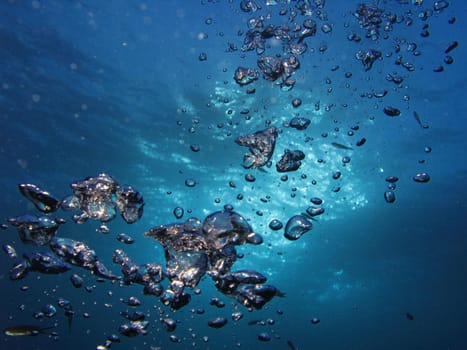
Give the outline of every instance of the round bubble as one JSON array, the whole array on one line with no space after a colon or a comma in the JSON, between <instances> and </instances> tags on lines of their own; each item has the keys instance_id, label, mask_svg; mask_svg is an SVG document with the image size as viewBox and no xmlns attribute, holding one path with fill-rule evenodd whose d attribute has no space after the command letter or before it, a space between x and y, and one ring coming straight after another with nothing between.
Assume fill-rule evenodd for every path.
<instances>
[{"instance_id":1,"label":"round bubble","mask_svg":"<svg viewBox=\"0 0 467 350\"><path fill-rule=\"evenodd\" d=\"M430 176L426 173L417 173L413 178L414 181L416 182L425 183L429 181L430 181Z\"/></svg>"},{"instance_id":2,"label":"round bubble","mask_svg":"<svg viewBox=\"0 0 467 350\"><path fill-rule=\"evenodd\" d=\"M196 183L196 181L194 179L190 178L189 178L185 180L185 185L188 187L195 187Z\"/></svg>"},{"instance_id":3,"label":"round bubble","mask_svg":"<svg viewBox=\"0 0 467 350\"><path fill-rule=\"evenodd\" d=\"M53 305L49 304L45 305L44 305L41 311L47 317L52 317L56 314L57 310L56 309Z\"/></svg>"},{"instance_id":4,"label":"round bubble","mask_svg":"<svg viewBox=\"0 0 467 350\"><path fill-rule=\"evenodd\" d=\"M266 342L271 340L271 338L269 334L265 332L258 334L258 338L261 342L262 341Z\"/></svg>"},{"instance_id":5,"label":"round bubble","mask_svg":"<svg viewBox=\"0 0 467 350\"><path fill-rule=\"evenodd\" d=\"M314 197L310 199L311 202L316 205L321 205L323 203L322 199L317 197Z\"/></svg>"},{"instance_id":6,"label":"round bubble","mask_svg":"<svg viewBox=\"0 0 467 350\"><path fill-rule=\"evenodd\" d=\"M389 190L384 193L385 202L386 201L387 203L391 203L395 202L395 195L394 191L390 190Z\"/></svg>"},{"instance_id":7,"label":"round bubble","mask_svg":"<svg viewBox=\"0 0 467 350\"><path fill-rule=\"evenodd\" d=\"M269 228L272 230L276 231L282 229L283 225L281 221L277 219L273 219L269 224Z\"/></svg>"},{"instance_id":8,"label":"round bubble","mask_svg":"<svg viewBox=\"0 0 467 350\"><path fill-rule=\"evenodd\" d=\"M176 207L175 209L174 207L173 213L176 219L181 219L183 217L184 213L184 209L181 207Z\"/></svg>"}]
</instances>

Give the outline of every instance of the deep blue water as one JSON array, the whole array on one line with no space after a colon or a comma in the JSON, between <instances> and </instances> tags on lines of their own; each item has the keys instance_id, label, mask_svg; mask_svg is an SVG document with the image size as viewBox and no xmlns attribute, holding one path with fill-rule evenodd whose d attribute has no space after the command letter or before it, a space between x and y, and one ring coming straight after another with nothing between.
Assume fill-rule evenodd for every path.
<instances>
[{"instance_id":1,"label":"deep blue water","mask_svg":"<svg viewBox=\"0 0 467 350\"><path fill-rule=\"evenodd\" d=\"M240 245L237 250L244 255L232 268L260 270L286 296L274 298L260 310L250 310L216 290L209 276L204 277L188 305L174 312L156 297L143 295L141 285L126 286L98 279L87 270L76 266L59 276L30 272L23 280L9 281L9 270L16 260L0 254L2 302L0 323L2 328L24 324L53 327L58 336L12 337L2 334L1 349L94 349L114 333L122 340L111 347L117 349L291 349L288 339L299 349L467 349L467 235L466 95L465 44L467 5L462 1L450 1L446 10L434 11L435 1L368 1L398 18L389 32L382 28L379 38L367 38L354 14L360 1L328 0L321 10L314 1L281 1L267 7L266 0L255 0L263 9L248 13L241 11L239 1L41 1L3 0L0 5L0 163L1 219L40 212L16 189L19 183L34 183L60 199L71 194L70 183L104 172L137 189L145 199L144 216L136 223L128 225L119 216L108 224L110 234L96 232L101 223L91 220L82 225L74 224L70 213L59 211L50 215L67 219L56 235L86 242L112 271L120 274L120 267L111 262L114 249L123 249L138 264L149 262L165 263L163 251L158 242L142 235L152 227L177 221L172 212L178 205L186 210L183 220L192 215L201 219L230 203L264 239L263 245ZM304 39L309 49L301 55L293 89L287 92L261 76L250 85L241 87L232 79L237 66L257 68L257 59L268 55L285 57L282 41L269 37L264 54L241 50L249 19L264 16L265 25L300 25L309 17L318 23L317 35ZM261 171L242 167L243 154L248 150L234 143L236 137L264 129L269 123L280 130L270 168ZM285 224L291 216L304 212L313 196L323 198L325 213L315 219L313 229L294 242L283 237L283 231L273 231L267 226L274 217ZM143 303L135 309L147 313L148 334L129 338L117 333L120 325L127 322L119 313L130 308L121 301L135 295ZM299 149L306 154L301 166L283 181L275 166L285 149ZM0 234L0 244L11 244L19 254L48 248L22 243L15 228L10 226ZM355 54L372 48L383 54L367 72ZM71 331L57 299L69 299L75 311ZM387 176L397 176L395 203L386 203L382 194L388 189ZM287 126L295 115L311 119L310 127L301 131ZM52 303L58 310L53 318L34 319L33 313ZM220 329L209 328L207 321L216 316L228 317L228 324ZM168 333L159 320L168 316L178 321L176 331ZM136 239L133 245L124 245L115 238L122 231ZM69 279L74 272L84 278L84 287L75 289ZM416 183L412 178L423 171L432 177L428 183ZM401 116L389 117L382 111L387 106L400 108ZM414 65L413 72L395 63L398 57ZM209 305L213 296L226 302L224 309ZM296 6L308 3L313 13L300 14ZM236 322L230 318L233 311L241 311L245 316ZM258 341L258 334L265 332L272 337L269 342ZM413 116L415 110L429 128L422 128ZM400 85L388 80L388 74L404 78ZM332 147L332 142L353 147L353 151ZM387 90L387 95L381 98L364 95ZM320 30L324 22L333 26L329 34ZM455 40L459 46L446 54L445 49ZM293 109L291 100L301 98L302 106ZM196 180L193 189L184 184L187 177ZM361 42L347 40L352 32L361 37ZM251 320L264 320L266 325L247 325ZM229 42L239 47L237 51L226 52ZM246 182L244 175L254 174L256 182ZM338 180L331 178L335 170L343 173ZM361 147L354 145L363 137L368 141ZM452 65L444 62L447 54L454 59ZM291 10L298 13L294 21L289 21ZM257 90L253 95L245 92L252 85ZM200 145L200 152L190 150L192 144ZM200 316L193 311L200 307L206 311ZM198 60L201 53L207 54L207 61ZM341 163L344 156L351 157L348 164ZM311 318L319 318L320 324L311 324ZM442 64L444 72L433 70ZM175 334L179 343L169 340Z\"/></svg>"}]
</instances>

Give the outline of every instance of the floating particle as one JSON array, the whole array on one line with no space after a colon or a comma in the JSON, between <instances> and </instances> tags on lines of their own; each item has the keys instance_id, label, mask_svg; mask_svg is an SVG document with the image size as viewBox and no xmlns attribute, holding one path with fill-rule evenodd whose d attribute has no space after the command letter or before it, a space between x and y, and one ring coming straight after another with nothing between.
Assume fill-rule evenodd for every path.
<instances>
[{"instance_id":1,"label":"floating particle","mask_svg":"<svg viewBox=\"0 0 467 350\"><path fill-rule=\"evenodd\" d=\"M149 323L148 321L134 321L129 323L121 325L119 328L119 333L128 337L131 337L139 335L143 335L147 334L147 332L146 328L148 327Z\"/></svg>"},{"instance_id":2,"label":"floating particle","mask_svg":"<svg viewBox=\"0 0 467 350\"><path fill-rule=\"evenodd\" d=\"M23 258L29 263L28 270L40 272L48 274L59 274L67 271L70 269L69 265L65 263L62 259L48 252L33 251L33 252L24 253Z\"/></svg>"},{"instance_id":3,"label":"floating particle","mask_svg":"<svg viewBox=\"0 0 467 350\"><path fill-rule=\"evenodd\" d=\"M289 346L290 350L298 350L298 349L295 345L291 340L287 340L287 345Z\"/></svg>"},{"instance_id":4,"label":"floating particle","mask_svg":"<svg viewBox=\"0 0 467 350\"><path fill-rule=\"evenodd\" d=\"M348 164L351 160L351 158L347 156L344 156L342 159L342 163L344 164Z\"/></svg>"},{"instance_id":5,"label":"floating particle","mask_svg":"<svg viewBox=\"0 0 467 350\"><path fill-rule=\"evenodd\" d=\"M377 98L382 98L386 96L388 92L389 91L385 90L381 92L375 92L374 91L373 96Z\"/></svg>"},{"instance_id":6,"label":"floating particle","mask_svg":"<svg viewBox=\"0 0 467 350\"><path fill-rule=\"evenodd\" d=\"M256 180L255 176L253 174L249 173L245 175L245 180L248 182L255 182Z\"/></svg>"},{"instance_id":7,"label":"floating particle","mask_svg":"<svg viewBox=\"0 0 467 350\"><path fill-rule=\"evenodd\" d=\"M33 184L19 184L18 187L21 194L31 201L38 210L44 213L50 213L56 211L59 207L60 201L55 198L45 191L41 189L37 186Z\"/></svg>"},{"instance_id":8,"label":"floating particle","mask_svg":"<svg viewBox=\"0 0 467 350\"><path fill-rule=\"evenodd\" d=\"M169 332L173 332L176 328L177 324L176 325L176 321L171 318L164 318L162 321L162 323L165 329Z\"/></svg>"},{"instance_id":9,"label":"floating particle","mask_svg":"<svg viewBox=\"0 0 467 350\"><path fill-rule=\"evenodd\" d=\"M219 317L212 319L208 321L208 326L214 328L220 328L224 327L227 323L228 322L227 318Z\"/></svg>"},{"instance_id":10,"label":"floating particle","mask_svg":"<svg viewBox=\"0 0 467 350\"><path fill-rule=\"evenodd\" d=\"M263 8L253 0L242 0L240 3L240 9L245 12L255 12L260 9Z\"/></svg>"},{"instance_id":11,"label":"floating particle","mask_svg":"<svg viewBox=\"0 0 467 350\"><path fill-rule=\"evenodd\" d=\"M130 204L129 212L133 213L133 200L137 197L137 193L131 193L132 191L124 186L119 189L119 183L111 176L105 173L101 173L94 177L88 177L83 180L77 181L71 184L72 189L79 202L78 207L83 212L73 218L78 223L82 223L89 219L97 220L103 223L113 220L116 215L117 203L113 200L118 189L121 192L117 199L119 208L123 217L127 209L125 205ZM143 214L137 211L136 214ZM141 202L141 209L143 204Z\"/></svg>"},{"instance_id":12,"label":"floating particle","mask_svg":"<svg viewBox=\"0 0 467 350\"><path fill-rule=\"evenodd\" d=\"M113 343L120 343L121 341L119 337L115 334L112 334L108 336L107 339L108 340Z\"/></svg>"},{"instance_id":13,"label":"floating particle","mask_svg":"<svg viewBox=\"0 0 467 350\"><path fill-rule=\"evenodd\" d=\"M383 110L385 114L391 117L399 116L401 114L400 110L394 107L388 106L383 109Z\"/></svg>"},{"instance_id":14,"label":"floating particle","mask_svg":"<svg viewBox=\"0 0 467 350\"><path fill-rule=\"evenodd\" d=\"M238 321L243 318L243 313L238 311L237 312L233 312L231 316L233 321Z\"/></svg>"},{"instance_id":15,"label":"floating particle","mask_svg":"<svg viewBox=\"0 0 467 350\"><path fill-rule=\"evenodd\" d=\"M45 316L50 318L54 316L56 316L55 315L57 311L55 307L51 304L47 304L43 306L41 310L44 315Z\"/></svg>"},{"instance_id":16,"label":"floating particle","mask_svg":"<svg viewBox=\"0 0 467 350\"><path fill-rule=\"evenodd\" d=\"M108 226L104 224L103 224L99 226L100 227L96 229L96 231L101 233L104 234L109 234L110 232L110 230Z\"/></svg>"},{"instance_id":17,"label":"floating particle","mask_svg":"<svg viewBox=\"0 0 467 350\"><path fill-rule=\"evenodd\" d=\"M181 207L175 207L173 211L173 215L174 215L176 219L181 219L183 217L184 213L184 209Z\"/></svg>"},{"instance_id":18,"label":"floating particle","mask_svg":"<svg viewBox=\"0 0 467 350\"><path fill-rule=\"evenodd\" d=\"M310 203L311 202L316 205L320 205L324 202L323 201L322 199L317 197L314 197L310 199Z\"/></svg>"},{"instance_id":19,"label":"floating particle","mask_svg":"<svg viewBox=\"0 0 467 350\"><path fill-rule=\"evenodd\" d=\"M311 323L315 325L320 323L320 319L316 318L312 318L311 321Z\"/></svg>"},{"instance_id":20,"label":"floating particle","mask_svg":"<svg viewBox=\"0 0 467 350\"><path fill-rule=\"evenodd\" d=\"M124 233L121 233L117 235L117 240L122 243L127 244L133 244L135 241L132 237Z\"/></svg>"},{"instance_id":21,"label":"floating particle","mask_svg":"<svg viewBox=\"0 0 467 350\"><path fill-rule=\"evenodd\" d=\"M319 48L319 52L321 53L325 53L323 52L327 51L328 47L326 43L322 43Z\"/></svg>"},{"instance_id":22,"label":"floating particle","mask_svg":"<svg viewBox=\"0 0 467 350\"><path fill-rule=\"evenodd\" d=\"M449 2L445 0L441 0L439 1L435 1L433 5L433 8L434 10L439 12L445 9L449 6Z\"/></svg>"},{"instance_id":23,"label":"floating particle","mask_svg":"<svg viewBox=\"0 0 467 350\"><path fill-rule=\"evenodd\" d=\"M221 308L225 307L225 303L223 301L216 297L212 297L210 301L210 305L215 306L219 308Z\"/></svg>"},{"instance_id":24,"label":"floating particle","mask_svg":"<svg viewBox=\"0 0 467 350\"><path fill-rule=\"evenodd\" d=\"M450 52L456 48L458 47L458 43L459 42L455 41L451 43L450 43L448 47L446 48L445 52L446 54Z\"/></svg>"},{"instance_id":25,"label":"floating particle","mask_svg":"<svg viewBox=\"0 0 467 350\"><path fill-rule=\"evenodd\" d=\"M66 223L66 220L63 218L55 218L55 220L57 223L61 225Z\"/></svg>"},{"instance_id":26,"label":"floating particle","mask_svg":"<svg viewBox=\"0 0 467 350\"><path fill-rule=\"evenodd\" d=\"M444 71L444 67L441 65L435 67L434 66L433 71L438 73L440 72L443 72Z\"/></svg>"},{"instance_id":27,"label":"floating particle","mask_svg":"<svg viewBox=\"0 0 467 350\"><path fill-rule=\"evenodd\" d=\"M332 178L335 180L339 179L341 177L341 173L340 171L336 171L332 174Z\"/></svg>"},{"instance_id":28,"label":"floating particle","mask_svg":"<svg viewBox=\"0 0 467 350\"><path fill-rule=\"evenodd\" d=\"M200 53L198 57L198 60L201 61L206 61L207 59L207 54L203 52L204 53Z\"/></svg>"},{"instance_id":29,"label":"floating particle","mask_svg":"<svg viewBox=\"0 0 467 350\"><path fill-rule=\"evenodd\" d=\"M284 237L290 240L296 240L300 238L304 234L308 232L312 229L313 225L305 216L301 215L295 215L290 218L287 223L285 228Z\"/></svg>"},{"instance_id":30,"label":"floating particle","mask_svg":"<svg viewBox=\"0 0 467 350\"><path fill-rule=\"evenodd\" d=\"M196 186L196 181L194 179L190 178L189 178L185 180L185 184L186 186L191 188Z\"/></svg>"},{"instance_id":31,"label":"floating particle","mask_svg":"<svg viewBox=\"0 0 467 350\"><path fill-rule=\"evenodd\" d=\"M127 304L130 306L135 306L133 307L139 306L141 305L141 301L137 298L133 296L131 296L126 303Z\"/></svg>"},{"instance_id":32,"label":"floating particle","mask_svg":"<svg viewBox=\"0 0 467 350\"><path fill-rule=\"evenodd\" d=\"M292 100L292 105L294 108L298 108L302 103L302 100L298 98L296 98Z\"/></svg>"},{"instance_id":33,"label":"floating particle","mask_svg":"<svg viewBox=\"0 0 467 350\"><path fill-rule=\"evenodd\" d=\"M311 121L310 119L306 118L298 117L294 117L289 123L290 127L294 128L298 130L305 130L310 125Z\"/></svg>"},{"instance_id":34,"label":"floating particle","mask_svg":"<svg viewBox=\"0 0 467 350\"><path fill-rule=\"evenodd\" d=\"M414 111L413 114L414 117L417 122L420 126L421 127L425 129L430 127L426 124L423 124L423 123L419 114L417 113L419 112Z\"/></svg>"},{"instance_id":35,"label":"floating particle","mask_svg":"<svg viewBox=\"0 0 467 350\"><path fill-rule=\"evenodd\" d=\"M444 62L449 65L453 63L454 63L454 58L452 56L449 55L445 56L444 61Z\"/></svg>"},{"instance_id":36,"label":"floating particle","mask_svg":"<svg viewBox=\"0 0 467 350\"><path fill-rule=\"evenodd\" d=\"M87 245L82 242L66 238L60 238L54 237L49 245L54 254L66 261L74 265L80 266L92 271L97 276L113 280L121 278L115 275L105 267L103 263L99 261L94 250L90 249Z\"/></svg>"},{"instance_id":37,"label":"floating particle","mask_svg":"<svg viewBox=\"0 0 467 350\"><path fill-rule=\"evenodd\" d=\"M414 181L417 182L421 183L425 183L430 181L430 176L426 173L422 172L424 173L417 173L413 178Z\"/></svg>"},{"instance_id":38,"label":"floating particle","mask_svg":"<svg viewBox=\"0 0 467 350\"><path fill-rule=\"evenodd\" d=\"M41 319L45 318L44 317L44 313L39 311L35 311L33 314L33 317L38 320Z\"/></svg>"},{"instance_id":39,"label":"floating particle","mask_svg":"<svg viewBox=\"0 0 467 350\"><path fill-rule=\"evenodd\" d=\"M365 144L366 142L366 138L361 138L360 140L356 142L356 146L360 147L361 146Z\"/></svg>"},{"instance_id":40,"label":"floating particle","mask_svg":"<svg viewBox=\"0 0 467 350\"><path fill-rule=\"evenodd\" d=\"M261 236L258 234L252 234L248 239L248 243L256 245L262 244L263 242L262 236ZM262 216L261 214L260 216Z\"/></svg>"},{"instance_id":41,"label":"floating particle","mask_svg":"<svg viewBox=\"0 0 467 350\"><path fill-rule=\"evenodd\" d=\"M136 311L132 313L130 313L127 311L123 311L119 313L121 315L127 319L133 321L143 320L145 319L145 315L144 313L140 311Z\"/></svg>"},{"instance_id":42,"label":"floating particle","mask_svg":"<svg viewBox=\"0 0 467 350\"><path fill-rule=\"evenodd\" d=\"M381 59L382 55L381 51L375 50L376 49L371 49L365 52L363 51L358 51L355 56L357 60L361 61L364 67L365 71L367 71L371 69L373 65L376 60Z\"/></svg>"},{"instance_id":43,"label":"floating particle","mask_svg":"<svg viewBox=\"0 0 467 350\"><path fill-rule=\"evenodd\" d=\"M174 343L179 343L182 341L175 335L173 334L169 336L170 341Z\"/></svg>"},{"instance_id":44,"label":"floating particle","mask_svg":"<svg viewBox=\"0 0 467 350\"><path fill-rule=\"evenodd\" d=\"M259 168L267 164L272 157L275 147L276 140L278 136L278 129L274 127L270 127L253 133L240 136L234 140L238 145L248 147L249 152L244 155L242 164L244 168Z\"/></svg>"},{"instance_id":45,"label":"floating particle","mask_svg":"<svg viewBox=\"0 0 467 350\"><path fill-rule=\"evenodd\" d=\"M225 209L223 210L229 211L233 211L234 209L234 207L230 204L225 204L223 208Z\"/></svg>"},{"instance_id":46,"label":"floating particle","mask_svg":"<svg viewBox=\"0 0 467 350\"><path fill-rule=\"evenodd\" d=\"M331 145L336 148L339 149L349 150L353 150L353 148L342 144L337 142L331 142Z\"/></svg>"},{"instance_id":47,"label":"floating particle","mask_svg":"<svg viewBox=\"0 0 467 350\"><path fill-rule=\"evenodd\" d=\"M10 258L17 258L17 254L16 251L13 246L6 244L5 243L2 247L4 251L8 256Z\"/></svg>"},{"instance_id":48,"label":"floating particle","mask_svg":"<svg viewBox=\"0 0 467 350\"><path fill-rule=\"evenodd\" d=\"M72 284L75 288L79 288L82 287L83 283L83 278L82 278L77 274L72 274L70 278L70 280Z\"/></svg>"},{"instance_id":49,"label":"floating particle","mask_svg":"<svg viewBox=\"0 0 467 350\"><path fill-rule=\"evenodd\" d=\"M399 179L398 177L394 176L387 176L385 180L386 182L393 183L397 182Z\"/></svg>"},{"instance_id":50,"label":"floating particle","mask_svg":"<svg viewBox=\"0 0 467 350\"><path fill-rule=\"evenodd\" d=\"M241 86L247 85L259 79L259 74L257 70L239 66L235 71L234 74L234 78L235 82ZM255 93L255 89L254 88L250 88L247 90L247 94L251 94Z\"/></svg>"},{"instance_id":51,"label":"floating particle","mask_svg":"<svg viewBox=\"0 0 467 350\"><path fill-rule=\"evenodd\" d=\"M316 35L317 25L317 23L313 20L308 18L304 20L302 29L298 34L298 39L297 44L300 45L305 45L307 44L303 42L305 38Z\"/></svg>"},{"instance_id":52,"label":"floating particle","mask_svg":"<svg viewBox=\"0 0 467 350\"><path fill-rule=\"evenodd\" d=\"M62 200L60 204L61 209L65 210L66 211L78 210L80 207L80 201L78 197L76 196L68 196L63 199Z\"/></svg>"},{"instance_id":53,"label":"floating particle","mask_svg":"<svg viewBox=\"0 0 467 350\"><path fill-rule=\"evenodd\" d=\"M248 322L248 325L251 326L257 325L264 326L266 324L264 320L258 319L254 319L256 320L252 320Z\"/></svg>"},{"instance_id":54,"label":"floating particle","mask_svg":"<svg viewBox=\"0 0 467 350\"><path fill-rule=\"evenodd\" d=\"M130 224L134 223L140 219L143 214L144 200L140 193L131 186L127 185L123 185L116 191L117 199L117 205L120 211L120 214L126 223Z\"/></svg>"},{"instance_id":55,"label":"floating particle","mask_svg":"<svg viewBox=\"0 0 467 350\"><path fill-rule=\"evenodd\" d=\"M269 224L269 228L272 230L276 231L282 229L283 225L281 221L277 219L273 219Z\"/></svg>"},{"instance_id":56,"label":"floating particle","mask_svg":"<svg viewBox=\"0 0 467 350\"><path fill-rule=\"evenodd\" d=\"M425 37L423 38L430 36L430 32L427 30L423 30L420 34L420 36Z\"/></svg>"},{"instance_id":57,"label":"floating particle","mask_svg":"<svg viewBox=\"0 0 467 350\"><path fill-rule=\"evenodd\" d=\"M267 342L271 340L271 338L269 334L265 332L261 332L263 333L258 334L258 340L265 342Z\"/></svg>"},{"instance_id":58,"label":"floating particle","mask_svg":"<svg viewBox=\"0 0 467 350\"><path fill-rule=\"evenodd\" d=\"M298 169L301 165L301 160L305 159L305 155L302 151L298 150L290 150L286 149L280 160L276 163L276 170L279 172L285 172L294 171Z\"/></svg>"},{"instance_id":59,"label":"floating particle","mask_svg":"<svg viewBox=\"0 0 467 350\"><path fill-rule=\"evenodd\" d=\"M190 147L191 151L195 152L195 153L200 151L200 146L197 144L191 144Z\"/></svg>"},{"instance_id":60,"label":"floating particle","mask_svg":"<svg viewBox=\"0 0 467 350\"><path fill-rule=\"evenodd\" d=\"M396 197L395 196L395 192L391 190L389 190L384 192L384 198L387 203L391 203L395 202Z\"/></svg>"},{"instance_id":61,"label":"floating particle","mask_svg":"<svg viewBox=\"0 0 467 350\"><path fill-rule=\"evenodd\" d=\"M325 211L325 209L321 207L309 207L306 209L306 213L310 216L312 217L322 215Z\"/></svg>"},{"instance_id":62,"label":"floating particle","mask_svg":"<svg viewBox=\"0 0 467 350\"><path fill-rule=\"evenodd\" d=\"M25 243L31 243L39 246L43 246L49 243L55 235L60 225L56 220L47 216L39 216L26 214L21 216L9 218L8 220L11 225L17 227L17 228L21 241Z\"/></svg>"}]
</instances>

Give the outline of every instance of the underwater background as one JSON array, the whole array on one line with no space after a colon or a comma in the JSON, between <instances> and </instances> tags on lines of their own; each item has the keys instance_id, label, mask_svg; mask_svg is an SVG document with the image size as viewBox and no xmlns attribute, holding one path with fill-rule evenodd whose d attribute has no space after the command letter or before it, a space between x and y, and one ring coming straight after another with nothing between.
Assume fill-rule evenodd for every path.
<instances>
[{"instance_id":1,"label":"underwater background","mask_svg":"<svg viewBox=\"0 0 467 350\"><path fill-rule=\"evenodd\" d=\"M369 1L321 0L104 1L2 0L0 4L0 153L1 229L0 279L2 303L0 318L2 329L29 324L43 330L36 336L2 334L1 349L298 349L467 349L467 222L466 47L462 38L467 29L465 1ZM144 197L144 215L131 225L118 216L107 224L91 219L81 224L73 222L73 212L62 210L46 215L65 219L55 236L85 242L113 274L121 275L121 267L112 260L115 249L122 249L138 264L154 262L166 268L162 244L143 234L154 227L206 216L231 205L263 239L263 244L237 246L238 257L232 270L252 269L263 274L281 292L260 308L248 307L217 289L207 273L195 288L186 288L192 300L177 311L163 304L158 296L142 294L143 286L104 279L77 265L59 275L32 271L13 281L9 270L29 251L49 252L50 248L21 241L12 219L25 214L42 215L18 189L18 184L34 184L60 200L73 194L70 184L103 173L112 175L120 184L129 184ZM279 130L270 165L246 168L242 162L248 150L234 140L272 126ZM296 240L284 238L284 229L272 230L269 225L274 218L286 225L289 219L306 211L317 196L325 213L309 219L314 227ZM259 57L290 58L293 54L301 63L289 76L270 77L257 66ZM143 333L129 337L119 331L129 320L121 315L126 311L141 311L148 322ZM286 150L301 150L305 156L297 170L280 173L275 166ZM242 86L233 77L238 66L257 71L257 79ZM290 126L293 117L307 118L311 123L302 130ZM227 324L219 329L207 324L215 317L227 318ZM316 33L308 34L303 23L309 18L317 23ZM64 298L74 307L71 319L59 304ZM83 287L76 287L69 281L73 273L83 278ZM135 240L127 245L116 238L123 232ZM162 322L167 317L177 322L172 332ZM427 182L414 181L414 176L425 173L430 176ZM295 53L291 44L306 43L303 52ZM183 217L178 219L173 214L175 207L183 208ZM131 296L140 300L141 306L127 305ZM4 245L15 248L17 257L10 255ZM268 25L276 26L273 35L264 31ZM289 26L287 34L278 34L280 26ZM248 33L258 40L249 46ZM399 178L397 182L387 182L388 175ZM243 316L235 321L231 314L241 312ZM215 297L226 305L212 305ZM57 311L44 315L51 306ZM296 81L291 88L286 79Z\"/></svg>"}]
</instances>

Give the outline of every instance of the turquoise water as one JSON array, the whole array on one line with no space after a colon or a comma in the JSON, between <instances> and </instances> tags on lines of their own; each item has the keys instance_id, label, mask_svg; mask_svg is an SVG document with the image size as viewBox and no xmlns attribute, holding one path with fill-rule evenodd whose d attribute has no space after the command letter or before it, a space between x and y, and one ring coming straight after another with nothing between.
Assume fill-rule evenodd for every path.
<instances>
[{"instance_id":1,"label":"turquoise water","mask_svg":"<svg viewBox=\"0 0 467 350\"><path fill-rule=\"evenodd\" d=\"M14 246L19 258L0 255L3 306L0 312L2 328L26 324L54 328L34 337L1 335L1 349L94 349L114 333L121 339L110 346L117 349L253 349L465 349L467 277L466 240L465 87L465 3L452 1L446 9L436 11L445 1L378 1L384 21L390 13L398 16L390 31L381 27L379 37L367 38L355 14L359 1L327 1L321 9L315 1L255 1L263 8L248 13L241 10L239 1L111 1L10 1L0 4L0 82L0 163L1 215L7 228L1 231L1 244ZM260 310L251 310L218 291L207 274L198 285L200 295L189 289L191 303L174 312L155 296L142 294L142 285L127 285L100 279L88 270L73 265L69 271L55 276L31 271L25 278L10 282L9 269L26 252L51 250L22 242L7 218L40 213L17 189L19 183L34 183L59 199L73 194L69 184L104 172L112 175L120 184L130 184L145 198L144 214L138 222L128 225L119 215L107 224L110 234L99 233L100 221L74 224L71 213L60 210L49 215L66 219L56 236L86 242L109 269L120 275L120 267L111 261L114 249L123 249L138 265L154 261L165 267L164 251L157 241L142 235L152 227L183 221L192 216L202 219L230 203L264 239L262 245L240 245L236 249L241 255L231 270L253 269L265 275L286 297L276 296ZM266 37L264 54L241 50L250 19L263 16L265 25L301 25L306 18L317 21L317 33L302 40L308 45L293 76L296 85L288 91L258 73L258 80L242 87L232 78L238 66L258 69L257 58L279 55L281 59L291 54L283 52L286 40ZM248 149L233 142L237 137L264 129L270 125L280 130L269 167L245 169L241 163ZM325 212L314 220L312 230L293 242L267 226L275 218L283 223L311 206L310 198L321 197ZM117 331L127 320L119 314L126 310L143 312L149 322L146 335L126 337ZM301 150L306 156L298 170L280 174L275 168L285 149ZM356 53L376 49L383 55L366 72ZM386 203L387 176L397 176L394 203ZM312 120L307 130L297 130L287 125L295 115ZM69 300L75 312L70 326L58 298ZM54 317L33 317L48 303L58 308ZM207 325L213 317L227 317L227 325L217 330ZM160 321L167 316L178 322L174 332L167 332ZM120 232L130 235L136 241L128 246L115 239ZM85 280L82 288L74 288L69 279L74 272ZM428 173L431 181L419 184L412 179L418 173ZM398 108L401 115L392 117L382 111L387 106ZM142 304L133 308L123 303L134 295ZM178 221L173 214L174 207L183 207L185 216ZM209 304L215 296L227 305L221 309ZM230 316L240 310L244 318L234 322ZM257 336L266 332L272 339L262 342ZM444 52L453 41L460 44L449 53ZM294 109L291 101L300 97L302 105ZM321 25L329 24L333 31L325 34ZM358 42L348 38L353 32L362 39ZM253 183L245 180L247 173L257 178ZM187 178L195 181L195 187L186 187ZM404 79L398 85L388 75ZM355 144L363 137L367 142L360 147ZM447 54L453 57L452 65L445 62ZM190 145L199 145L199 152L192 152ZM302 3L311 11L300 13ZM414 117L414 110L421 117L421 125ZM332 179L336 170L341 173L340 179ZM231 43L239 49L227 53ZM388 91L384 98L371 95ZM414 66L412 71L403 66L406 62ZM353 148L333 147L332 142ZM442 64L443 72L433 71ZM298 14L290 21L292 10ZM246 94L254 86L255 94Z\"/></svg>"}]
</instances>

